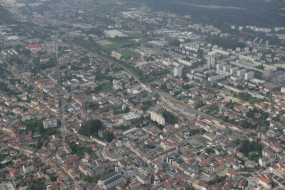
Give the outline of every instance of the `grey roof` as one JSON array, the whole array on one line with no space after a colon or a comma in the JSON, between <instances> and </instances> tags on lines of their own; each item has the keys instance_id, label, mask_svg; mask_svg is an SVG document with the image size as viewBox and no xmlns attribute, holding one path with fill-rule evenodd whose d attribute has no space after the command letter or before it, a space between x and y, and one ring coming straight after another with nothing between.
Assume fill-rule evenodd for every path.
<instances>
[{"instance_id":1,"label":"grey roof","mask_svg":"<svg viewBox=\"0 0 285 190\"><path fill-rule=\"evenodd\" d=\"M103 181L104 185L107 185L121 178L123 178L123 174L122 176L121 174L117 172L113 172L109 174L106 174L108 175L102 177L101 179L100 177L100 181Z\"/></svg>"},{"instance_id":2,"label":"grey roof","mask_svg":"<svg viewBox=\"0 0 285 190\"><path fill-rule=\"evenodd\" d=\"M104 184L107 185L114 182L115 181L120 179L124 177L122 175L118 175L105 181Z\"/></svg>"},{"instance_id":3,"label":"grey roof","mask_svg":"<svg viewBox=\"0 0 285 190\"><path fill-rule=\"evenodd\" d=\"M103 181L113 177L117 175L119 173L117 172L112 172L100 178L101 181Z\"/></svg>"}]
</instances>

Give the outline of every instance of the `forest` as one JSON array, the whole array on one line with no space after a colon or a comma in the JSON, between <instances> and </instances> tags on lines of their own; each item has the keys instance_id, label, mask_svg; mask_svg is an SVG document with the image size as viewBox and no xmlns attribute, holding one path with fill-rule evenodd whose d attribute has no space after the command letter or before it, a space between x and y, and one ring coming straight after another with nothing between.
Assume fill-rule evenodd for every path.
<instances>
[{"instance_id":1,"label":"forest","mask_svg":"<svg viewBox=\"0 0 285 190\"><path fill-rule=\"evenodd\" d=\"M1 5L0 6L0 21L4 22L6 24L15 24L18 22L13 18L12 14Z\"/></svg>"},{"instance_id":2,"label":"forest","mask_svg":"<svg viewBox=\"0 0 285 190\"><path fill-rule=\"evenodd\" d=\"M195 19L195 22L210 23L214 25L218 22L226 23L231 24L244 26L245 25L255 25L261 27L266 27L281 26L285 24L285 19L278 14L281 12L280 7L277 2L271 3L259 0L240 0L236 1L228 0L203 0L205 1L197 0L179 0L175 1L169 0L136 0L134 1L144 2L155 11L161 11L174 13L180 15L191 15L191 17ZM223 6L227 7L217 9L211 8L202 7L199 5L205 6L212 5ZM235 8L228 8L233 7Z\"/></svg>"}]
</instances>

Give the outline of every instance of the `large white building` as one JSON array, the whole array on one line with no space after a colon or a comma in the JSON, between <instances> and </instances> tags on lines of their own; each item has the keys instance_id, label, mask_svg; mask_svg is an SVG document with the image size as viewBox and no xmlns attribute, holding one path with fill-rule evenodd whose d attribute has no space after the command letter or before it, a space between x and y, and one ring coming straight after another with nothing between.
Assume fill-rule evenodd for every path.
<instances>
[{"instance_id":1,"label":"large white building","mask_svg":"<svg viewBox=\"0 0 285 190\"><path fill-rule=\"evenodd\" d=\"M6 181L2 181L4 182L0 183L0 189L3 190L1 189L5 190L4 189L12 190L16 190L16 187L12 184L14 183L8 181L8 180Z\"/></svg>"},{"instance_id":2,"label":"large white building","mask_svg":"<svg viewBox=\"0 0 285 190\"><path fill-rule=\"evenodd\" d=\"M56 127L57 127L57 120L55 119L48 119L44 121L43 120L43 125L45 129Z\"/></svg>"},{"instance_id":3,"label":"large white building","mask_svg":"<svg viewBox=\"0 0 285 190\"><path fill-rule=\"evenodd\" d=\"M248 71L246 69L242 69L242 70L237 71L237 76L242 77L244 77L246 72Z\"/></svg>"},{"instance_id":4,"label":"large white building","mask_svg":"<svg viewBox=\"0 0 285 190\"><path fill-rule=\"evenodd\" d=\"M150 114L152 122L153 121L155 121L159 124L164 126L165 124L165 119L162 115L155 112L151 112Z\"/></svg>"},{"instance_id":5,"label":"large white building","mask_svg":"<svg viewBox=\"0 0 285 190\"><path fill-rule=\"evenodd\" d=\"M252 71L245 73L245 80L250 80L254 78L254 72Z\"/></svg>"},{"instance_id":6,"label":"large white building","mask_svg":"<svg viewBox=\"0 0 285 190\"><path fill-rule=\"evenodd\" d=\"M273 77L273 69L267 68L265 68L263 72L263 78L268 79L272 77Z\"/></svg>"},{"instance_id":7,"label":"large white building","mask_svg":"<svg viewBox=\"0 0 285 190\"><path fill-rule=\"evenodd\" d=\"M177 77L182 77L182 73L183 67L180 65L174 68L174 77L179 76Z\"/></svg>"},{"instance_id":8,"label":"large white building","mask_svg":"<svg viewBox=\"0 0 285 190\"><path fill-rule=\"evenodd\" d=\"M117 36L120 37L127 37L127 35L117 30L107 30L109 31L104 31L104 34L109 37L114 38Z\"/></svg>"},{"instance_id":9,"label":"large white building","mask_svg":"<svg viewBox=\"0 0 285 190\"><path fill-rule=\"evenodd\" d=\"M215 67L216 63L216 57L214 53L212 52L210 52L207 57L207 65L210 66Z\"/></svg>"},{"instance_id":10,"label":"large white building","mask_svg":"<svg viewBox=\"0 0 285 190\"><path fill-rule=\"evenodd\" d=\"M223 67L227 64L225 63L220 63L216 65L216 72L218 73L223 70Z\"/></svg>"},{"instance_id":11,"label":"large white building","mask_svg":"<svg viewBox=\"0 0 285 190\"><path fill-rule=\"evenodd\" d=\"M223 71L226 72L230 72L231 66L232 65L224 65L223 67Z\"/></svg>"},{"instance_id":12,"label":"large white building","mask_svg":"<svg viewBox=\"0 0 285 190\"><path fill-rule=\"evenodd\" d=\"M239 67L235 67L230 69L230 74L232 75L236 75L238 70L239 70Z\"/></svg>"},{"instance_id":13,"label":"large white building","mask_svg":"<svg viewBox=\"0 0 285 190\"><path fill-rule=\"evenodd\" d=\"M182 59L178 59L177 61L182 64L188 66L192 66L194 62L197 62L197 60L187 61Z\"/></svg>"},{"instance_id":14,"label":"large white building","mask_svg":"<svg viewBox=\"0 0 285 190\"><path fill-rule=\"evenodd\" d=\"M122 56L123 55L117 52L113 51L112 52L111 56L116 58L117 59L121 59Z\"/></svg>"},{"instance_id":15,"label":"large white building","mask_svg":"<svg viewBox=\"0 0 285 190\"><path fill-rule=\"evenodd\" d=\"M222 74L220 75L212 76L208 78L209 83L210 82L214 82L218 80L224 79L226 76Z\"/></svg>"}]
</instances>

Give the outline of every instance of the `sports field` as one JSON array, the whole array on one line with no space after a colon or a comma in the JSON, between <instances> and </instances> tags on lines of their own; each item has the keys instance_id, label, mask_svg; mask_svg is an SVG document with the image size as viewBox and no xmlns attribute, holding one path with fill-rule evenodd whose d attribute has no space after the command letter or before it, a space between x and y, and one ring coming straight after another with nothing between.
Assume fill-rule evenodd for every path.
<instances>
[{"instance_id":1,"label":"sports field","mask_svg":"<svg viewBox=\"0 0 285 190\"><path fill-rule=\"evenodd\" d=\"M139 54L133 51L129 50L124 50L117 52L123 55L123 56L127 58L134 57L138 57L139 55Z\"/></svg>"}]
</instances>

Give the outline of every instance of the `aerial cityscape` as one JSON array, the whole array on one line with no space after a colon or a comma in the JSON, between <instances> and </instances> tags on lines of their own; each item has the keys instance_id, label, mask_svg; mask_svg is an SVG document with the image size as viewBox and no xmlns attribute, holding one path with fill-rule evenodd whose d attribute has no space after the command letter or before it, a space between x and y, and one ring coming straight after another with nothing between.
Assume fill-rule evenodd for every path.
<instances>
[{"instance_id":1,"label":"aerial cityscape","mask_svg":"<svg viewBox=\"0 0 285 190\"><path fill-rule=\"evenodd\" d=\"M285 190L285 0L0 0L0 190L244 190Z\"/></svg>"}]
</instances>

